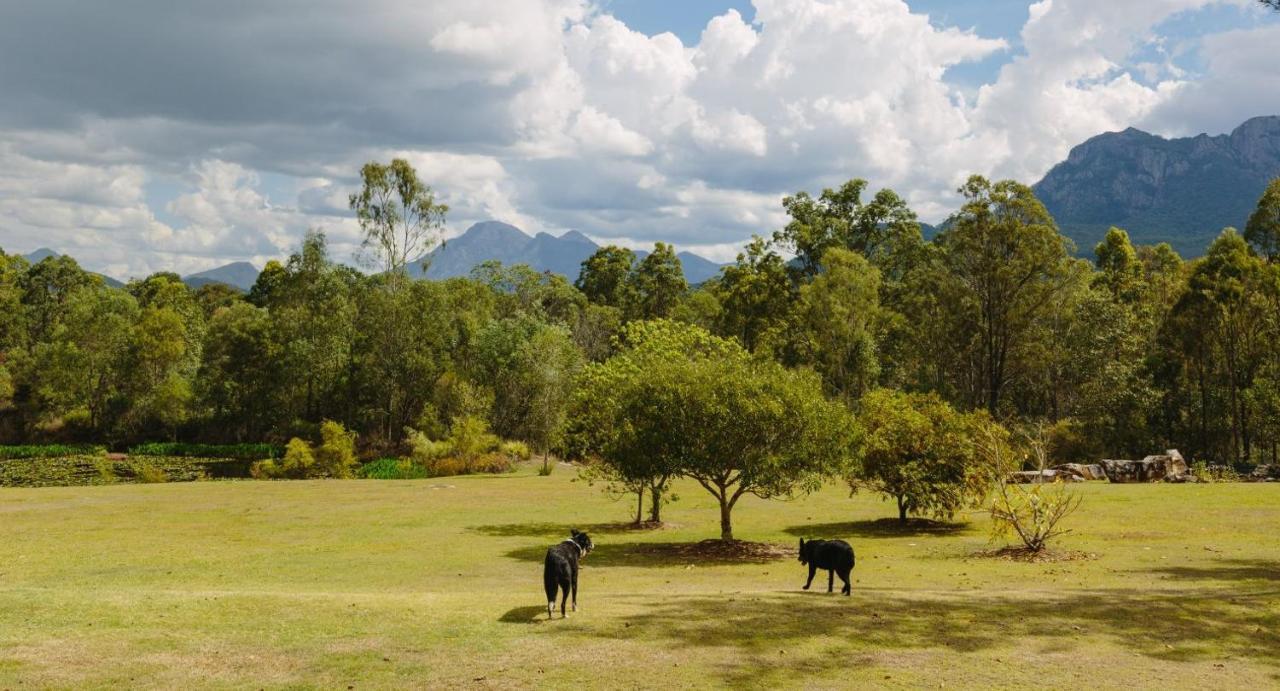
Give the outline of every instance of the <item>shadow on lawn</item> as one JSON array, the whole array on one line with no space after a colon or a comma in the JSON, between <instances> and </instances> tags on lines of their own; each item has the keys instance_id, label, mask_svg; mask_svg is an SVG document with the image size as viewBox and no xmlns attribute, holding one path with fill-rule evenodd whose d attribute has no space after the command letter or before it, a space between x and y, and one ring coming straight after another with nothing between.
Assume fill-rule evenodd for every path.
<instances>
[{"instance_id":1,"label":"shadow on lawn","mask_svg":"<svg viewBox=\"0 0 1280 691\"><path fill-rule=\"evenodd\" d=\"M511 609L500 617L498 621L502 623L525 624L536 624L546 619L546 608L539 606L526 606Z\"/></svg>"},{"instance_id":2,"label":"shadow on lawn","mask_svg":"<svg viewBox=\"0 0 1280 691\"><path fill-rule=\"evenodd\" d=\"M662 524L643 523L639 524L623 523L575 524L542 522L544 523L524 523L472 526L468 530L492 537L526 537L567 538L574 529L586 532L591 536L627 533L640 533L660 529Z\"/></svg>"},{"instance_id":3,"label":"shadow on lawn","mask_svg":"<svg viewBox=\"0 0 1280 691\"><path fill-rule=\"evenodd\" d=\"M1152 572L1170 579L1181 580L1232 581L1280 581L1280 561L1228 559L1213 567L1169 567L1152 570Z\"/></svg>"},{"instance_id":4,"label":"shadow on lawn","mask_svg":"<svg viewBox=\"0 0 1280 691\"><path fill-rule=\"evenodd\" d=\"M789 527L784 532L798 537L827 539L846 538L881 539L911 537L945 537L959 534L971 529L969 523L947 523L918 518L909 519L905 525L893 517L885 519L819 524L808 524Z\"/></svg>"},{"instance_id":5,"label":"shadow on lawn","mask_svg":"<svg viewBox=\"0 0 1280 691\"><path fill-rule=\"evenodd\" d=\"M877 655L942 648L960 652L980 651L1031 639L1038 649L1097 651L1100 637L1106 649L1130 652L1160 660L1185 662L1208 661L1236 664L1227 657L1243 658L1280 672L1280 615L1273 608L1280 591L1270 588L1228 593L1207 589L1171 593L1136 589L1095 589L1066 594L1047 592L1000 596L929 597L911 595L905 591L855 588L853 598L801 592L717 597L673 597L647 602L643 611L598 634L620 639L660 640L675 649L732 648L739 663L722 671L728 685L766 686L795 680L794 674L837 671L851 664L874 664ZM826 650L810 656L788 649L825 635L834 645L854 644L865 653Z\"/></svg>"},{"instance_id":6,"label":"shadow on lawn","mask_svg":"<svg viewBox=\"0 0 1280 691\"><path fill-rule=\"evenodd\" d=\"M596 541L596 547L582 562L589 567L636 567L663 568L693 565L702 566L770 563L794 556L770 545L757 545L764 549L745 552L722 552L709 550L720 541L692 542L643 542L617 543ZM544 560L549 545L538 545L512 550L506 553L507 558L540 563ZM755 543L738 543L744 545L755 545Z\"/></svg>"}]
</instances>

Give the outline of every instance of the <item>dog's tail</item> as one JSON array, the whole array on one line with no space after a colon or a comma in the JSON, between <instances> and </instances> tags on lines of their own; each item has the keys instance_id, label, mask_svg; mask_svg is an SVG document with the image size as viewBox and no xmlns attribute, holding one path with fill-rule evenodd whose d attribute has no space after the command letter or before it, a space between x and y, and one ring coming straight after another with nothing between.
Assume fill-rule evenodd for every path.
<instances>
[{"instance_id":1,"label":"dog's tail","mask_svg":"<svg viewBox=\"0 0 1280 691\"><path fill-rule=\"evenodd\" d=\"M556 570L552 554L549 551L544 562L544 587L548 602L555 601L557 593L557 583Z\"/></svg>"}]
</instances>

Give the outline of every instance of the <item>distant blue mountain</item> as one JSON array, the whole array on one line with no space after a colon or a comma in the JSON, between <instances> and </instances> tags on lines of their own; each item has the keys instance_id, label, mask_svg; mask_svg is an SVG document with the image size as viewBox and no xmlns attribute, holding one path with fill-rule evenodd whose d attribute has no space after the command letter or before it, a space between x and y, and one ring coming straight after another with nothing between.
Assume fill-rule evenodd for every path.
<instances>
[{"instance_id":1,"label":"distant blue mountain","mask_svg":"<svg viewBox=\"0 0 1280 691\"><path fill-rule=\"evenodd\" d=\"M62 256L61 254L46 247L42 247L34 251L23 256L29 263L34 265L46 259ZM99 276L107 286L117 288L124 287L124 283L109 276L94 273Z\"/></svg>"},{"instance_id":2,"label":"distant blue mountain","mask_svg":"<svg viewBox=\"0 0 1280 691\"><path fill-rule=\"evenodd\" d=\"M250 290L256 281L260 272L256 267L247 262L235 262L214 269L189 275L183 278L183 282L193 289L195 289L207 284L218 283L230 286L246 292Z\"/></svg>"},{"instance_id":3,"label":"distant blue mountain","mask_svg":"<svg viewBox=\"0 0 1280 691\"><path fill-rule=\"evenodd\" d=\"M537 270L561 274L572 281L578 277L582 263L601 247L579 231L569 231L558 237L545 233L530 236L514 226L496 221L486 221L472 226L459 237L451 239L424 257L428 267L424 274L421 261L414 262L410 270L413 276L434 279L468 276L475 267L487 261L497 260L507 265L525 264ZM687 280L690 284L702 283L719 273L721 265L688 252L682 252L678 255ZM636 257L641 260L648 252L638 251Z\"/></svg>"}]
</instances>

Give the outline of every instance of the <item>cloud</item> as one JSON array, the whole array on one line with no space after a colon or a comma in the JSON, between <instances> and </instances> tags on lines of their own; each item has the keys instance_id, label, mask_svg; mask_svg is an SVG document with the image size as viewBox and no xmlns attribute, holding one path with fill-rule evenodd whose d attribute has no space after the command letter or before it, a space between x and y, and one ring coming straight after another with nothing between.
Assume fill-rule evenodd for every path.
<instances>
[{"instance_id":1,"label":"cloud","mask_svg":"<svg viewBox=\"0 0 1280 691\"><path fill-rule=\"evenodd\" d=\"M580 229L599 239L644 245L660 239L702 249L726 260L751 233L767 234L781 225L780 196L861 177L904 194L927 220L938 220L955 207L955 187L971 172L1033 181L1084 138L1136 124L1175 134L1227 130L1251 115L1280 112L1280 88L1270 50L1280 36L1274 24L1192 38L1167 33L1169 23L1212 7L1242 6L1242 0L1044 0L1030 5L1016 50L1007 39L938 24L900 0L756 0L753 23L733 9L711 19L693 46L668 33L650 36L633 30L591 0L373 0L359 4L330 0L197 4L136 0L125 5L48 0L0 6L0 174L0 246L23 250L49 244L123 277L158 269L196 270L239 258L260 262L293 250L308 226L324 228L343 259L360 243L345 201L364 161L407 157L450 207L449 235L483 218L502 218L532 231ZM994 59L1006 61L988 84L955 86L947 74L957 65Z\"/></svg>"}]
</instances>

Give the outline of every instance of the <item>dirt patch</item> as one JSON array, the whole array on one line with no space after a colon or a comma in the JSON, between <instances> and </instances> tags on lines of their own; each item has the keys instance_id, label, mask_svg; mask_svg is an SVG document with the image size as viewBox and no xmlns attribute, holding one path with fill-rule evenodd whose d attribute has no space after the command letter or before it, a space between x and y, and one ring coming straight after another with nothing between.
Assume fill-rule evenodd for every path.
<instances>
[{"instance_id":1,"label":"dirt patch","mask_svg":"<svg viewBox=\"0 0 1280 691\"><path fill-rule=\"evenodd\" d=\"M648 555L667 560L686 560L690 562L706 561L711 562L765 562L778 560L795 556L795 548L780 545L737 540L729 541L709 539L694 543L667 543L648 545L636 545L633 550L639 555Z\"/></svg>"},{"instance_id":2,"label":"dirt patch","mask_svg":"<svg viewBox=\"0 0 1280 691\"><path fill-rule=\"evenodd\" d=\"M1051 550L1047 549L1037 552L1028 549L1024 547L1005 547L999 549L983 550L972 555L977 558L998 559L1008 561L1015 561L1027 563L1050 563L1094 560L1098 558L1098 554L1071 550Z\"/></svg>"}]
</instances>

